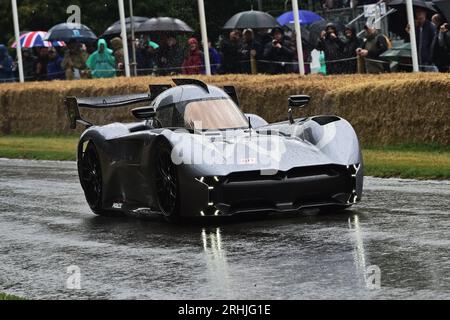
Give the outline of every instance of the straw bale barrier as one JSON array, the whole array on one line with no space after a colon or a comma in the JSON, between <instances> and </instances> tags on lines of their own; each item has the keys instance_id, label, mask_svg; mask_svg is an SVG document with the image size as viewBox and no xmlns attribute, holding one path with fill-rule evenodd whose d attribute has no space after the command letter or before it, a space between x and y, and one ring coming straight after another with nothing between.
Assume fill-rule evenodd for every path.
<instances>
[{"instance_id":1,"label":"straw bale barrier","mask_svg":"<svg viewBox=\"0 0 450 320\"><path fill-rule=\"evenodd\" d=\"M198 78L220 86L233 83L237 88L242 108L246 112L259 114L270 122L286 119L287 109L287 96L294 94L309 94L312 98L311 106L301 111L297 112L297 116L319 114L335 114L343 117L353 124L363 144L378 145L387 145L407 143L431 143L448 146L450 141L450 76L438 74L390 74L374 76L360 75L336 76L332 77L312 76L301 78L296 75L264 76L232 75L209 77L203 76ZM99 80L39 82L20 84L0 84L0 134L67 134L72 132L68 127L63 100L65 96L97 96L147 92L149 83L172 83L169 77L141 77L129 79L122 78ZM113 110L83 111L87 118L101 124L116 121L133 121L128 108L121 108Z\"/></svg>"}]
</instances>

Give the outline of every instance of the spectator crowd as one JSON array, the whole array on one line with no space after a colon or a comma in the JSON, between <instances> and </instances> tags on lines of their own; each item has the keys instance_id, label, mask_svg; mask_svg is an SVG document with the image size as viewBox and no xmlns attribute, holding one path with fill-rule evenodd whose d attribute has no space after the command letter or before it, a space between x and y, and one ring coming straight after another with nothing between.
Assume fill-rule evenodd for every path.
<instances>
[{"instance_id":1,"label":"spectator crowd","mask_svg":"<svg viewBox=\"0 0 450 320\"><path fill-rule=\"evenodd\" d=\"M213 74L257 73L277 74L298 72L297 49L294 33L286 29L276 28L270 30L233 30L214 44L210 42L208 47ZM27 81L34 81L64 79L107 78L124 75L124 52L121 39L117 37L108 41L101 39L95 44L84 44L74 41L67 43L65 47L23 49L23 58L24 76ZM322 53L322 67L320 72L325 74L350 74L359 72L363 69L368 73L381 73L390 71L390 63L380 56L391 48L392 44L388 37L372 26L366 24L363 38L358 37L354 28L348 27L340 31L335 24L329 23L313 45L305 45L303 54L307 73L310 72L311 52L315 49ZM183 74L192 75L205 73L203 48L198 39L193 37L183 41L181 36L167 34L158 36L155 41L146 35L135 42L135 50L129 49L131 62L133 50L135 55L137 75L162 75ZM449 25L441 15L435 14L429 21L426 10L415 8L415 26L420 65L423 71L432 71L449 72L450 60L450 38ZM12 81L16 76L16 63L9 54L6 46L0 44L0 82ZM405 26L406 33L410 33L410 26Z\"/></svg>"}]
</instances>

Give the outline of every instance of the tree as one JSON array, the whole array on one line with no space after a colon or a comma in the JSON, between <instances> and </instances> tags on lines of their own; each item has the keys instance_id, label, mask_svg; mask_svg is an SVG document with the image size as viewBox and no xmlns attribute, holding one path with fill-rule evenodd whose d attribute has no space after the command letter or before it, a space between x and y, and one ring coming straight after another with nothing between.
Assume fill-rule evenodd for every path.
<instances>
[{"instance_id":1,"label":"tree","mask_svg":"<svg viewBox=\"0 0 450 320\"><path fill-rule=\"evenodd\" d=\"M119 19L117 0L104 0L100 1L86 0L17 0L18 4L19 18L21 31L34 30L48 30L54 25L66 21L68 17L66 10L69 5L79 5L81 9L81 22L91 28L97 35L101 35L108 26ZM197 0L134 0L134 14L138 16L156 17L161 16L172 16L183 20L196 30L199 31ZM214 40L222 31L222 26L235 13L253 8L256 10L258 6L258 0L205 0L209 36ZM11 0L0 0L0 14L3 18L0 22L0 29L2 33L0 37L0 43L5 43L14 36L11 8ZM283 12L285 0L263 0L263 9L275 15ZM306 6L309 1L305 0L301 2ZM128 5L124 6L128 9Z\"/></svg>"}]
</instances>

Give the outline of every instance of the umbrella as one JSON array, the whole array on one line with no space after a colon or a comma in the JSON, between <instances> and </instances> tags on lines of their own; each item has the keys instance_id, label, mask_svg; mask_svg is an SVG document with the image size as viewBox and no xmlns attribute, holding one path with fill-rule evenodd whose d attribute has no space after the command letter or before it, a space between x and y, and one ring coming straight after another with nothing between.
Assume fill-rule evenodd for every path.
<instances>
[{"instance_id":1,"label":"umbrella","mask_svg":"<svg viewBox=\"0 0 450 320\"><path fill-rule=\"evenodd\" d=\"M69 23L61 23L51 28L48 32L48 36L46 40L53 41L58 41L56 40L68 42L71 40L75 40L81 42L92 42L97 40L97 36L91 31L91 29L86 26L81 24Z\"/></svg>"},{"instance_id":2,"label":"umbrella","mask_svg":"<svg viewBox=\"0 0 450 320\"><path fill-rule=\"evenodd\" d=\"M45 47L61 47L66 45L63 41L47 41L43 40L47 37L47 32L43 31L31 31L33 32L28 32L21 35L19 39L22 48ZM17 44L18 43L14 42L11 47L16 49Z\"/></svg>"},{"instance_id":3,"label":"umbrella","mask_svg":"<svg viewBox=\"0 0 450 320\"><path fill-rule=\"evenodd\" d=\"M120 20L118 20L106 29L102 36L103 37L120 35L121 33L121 24ZM133 21L134 30L135 30L144 22L150 19L145 17L134 16L132 21ZM127 33L130 32L131 28L131 20L129 17L125 19L126 25Z\"/></svg>"},{"instance_id":4,"label":"umbrella","mask_svg":"<svg viewBox=\"0 0 450 320\"><path fill-rule=\"evenodd\" d=\"M436 10L434 9L432 4L427 3L427 1L419 0L412 0L414 8L415 7L420 7L428 10L432 12L436 12ZM406 5L406 0L391 0L388 5L395 8L398 7L402 6L405 7Z\"/></svg>"},{"instance_id":5,"label":"umbrella","mask_svg":"<svg viewBox=\"0 0 450 320\"><path fill-rule=\"evenodd\" d=\"M158 18L152 18L147 20L139 25L135 32L170 32L189 33L195 31L183 21L179 19L168 17L160 17Z\"/></svg>"},{"instance_id":6,"label":"umbrella","mask_svg":"<svg viewBox=\"0 0 450 320\"><path fill-rule=\"evenodd\" d=\"M269 14L261 11L256 11L252 10L250 11L241 12L236 14L227 21L223 28L224 29L244 29L248 28L255 29L269 29L274 28L279 26L279 25L275 18Z\"/></svg>"},{"instance_id":7,"label":"umbrella","mask_svg":"<svg viewBox=\"0 0 450 320\"><path fill-rule=\"evenodd\" d=\"M303 10L299 10L300 22L301 25L308 25L318 21L324 20L322 17L315 13L311 11ZM294 16L293 11L291 11L283 14L277 18L277 22L281 25L295 24L294 23Z\"/></svg>"},{"instance_id":8,"label":"umbrella","mask_svg":"<svg viewBox=\"0 0 450 320\"><path fill-rule=\"evenodd\" d=\"M404 38L407 36L405 29L408 23L407 17L406 6L406 0L394 0L389 2L389 6L396 8L398 11L390 15L388 19L389 25L389 30L394 33ZM422 0L413 0L413 6L417 8L417 7L425 9L429 13L430 17L433 13L437 13L433 6Z\"/></svg>"},{"instance_id":9,"label":"umbrella","mask_svg":"<svg viewBox=\"0 0 450 320\"><path fill-rule=\"evenodd\" d=\"M442 14L446 19L448 21L450 21L450 0L434 0L432 3Z\"/></svg>"},{"instance_id":10,"label":"umbrella","mask_svg":"<svg viewBox=\"0 0 450 320\"><path fill-rule=\"evenodd\" d=\"M330 22L325 20L321 20L314 23L310 26L310 40L309 42L315 46L317 43L320 37L321 33L325 30L327 26ZM334 25L339 33L344 31L345 29L345 25L341 23L337 22L333 22Z\"/></svg>"}]
</instances>

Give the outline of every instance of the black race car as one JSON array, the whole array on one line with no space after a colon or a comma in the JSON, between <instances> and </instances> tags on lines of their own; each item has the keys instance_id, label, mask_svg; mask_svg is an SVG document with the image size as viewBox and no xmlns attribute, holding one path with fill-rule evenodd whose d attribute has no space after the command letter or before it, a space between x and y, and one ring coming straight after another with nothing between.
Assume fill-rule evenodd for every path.
<instances>
[{"instance_id":1,"label":"black race car","mask_svg":"<svg viewBox=\"0 0 450 320\"><path fill-rule=\"evenodd\" d=\"M345 120L336 116L318 116L296 119L292 116L295 109L303 107L309 102L309 96L291 96L288 100L288 121L270 124L257 115L243 113L240 109L235 88L229 85L221 89L194 79L178 79L173 79L176 86L166 85L151 85L149 93L125 96L83 98L67 97L65 101L71 126L75 129L78 122L87 128L80 138L78 149L78 169L80 181L88 203L93 212L100 215L107 215L147 210L160 213L169 220L185 217L228 216L249 213L294 212L306 208L316 208L337 210L346 209L361 200L363 186L363 163L358 139L352 126ZM139 120L134 123L116 123L100 126L94 125L80 116L80 108L109 108L126 106L139 103L147 105L132 110L132 114Z\"/></svg>"}]
</instances>

